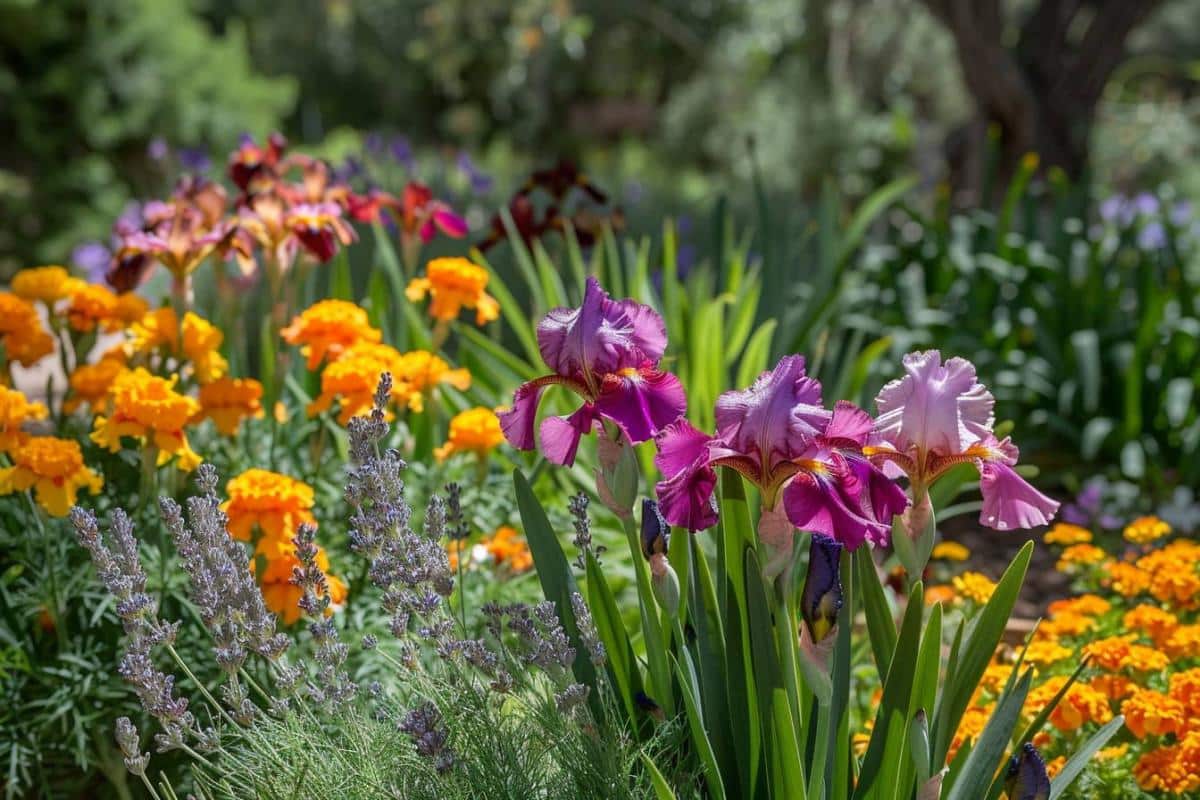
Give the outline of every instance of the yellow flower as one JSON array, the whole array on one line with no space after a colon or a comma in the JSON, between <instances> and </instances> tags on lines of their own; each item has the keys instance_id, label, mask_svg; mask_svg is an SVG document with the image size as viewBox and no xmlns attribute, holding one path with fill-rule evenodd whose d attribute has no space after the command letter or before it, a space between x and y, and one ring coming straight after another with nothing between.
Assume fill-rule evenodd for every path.
<instances>
[{"instance_id":1,"label":"yellow flower","mask_svg":"<svg viewBox=\"0 0 1200 800\"><path fill-rule=\"evenodd\" d=\"M27 441L30 435L22 428L27 421L46 419L48 411L45 405L39 402L30 402L22 392L0 386L0 453L12 450Z\"/></svg>"},{"instance_id":2,"label":"yellow flower","mask_svg":"<svg viewBox=\"0 0 1200 800\"><path fill-rule=\"evenodd\" d=\"M432 298L429 310L432 317L441 321L455 320L463 308L476 309L476 323L482 325L497 318L499 314L499 303L484 291L490 278L487 271L462 257L432 259L426 267L426 277L412 280L406 290L406 295L411 302L420 302L428 293Z\"/></svg>"},{"instance_id":3,"label":"yellow flower","mask_svg":"<svg viewBox=\"0 0 1200 800\"><path fill-rule=\"evenodd\" d=\"M234 538L249 542L256 527L265 538L289 544L301 523L317 524L311 512L314 502L314 492L311 486L285 475L253 467L232 479L227 484L227 500L221 507L228 517L228 529Z\"/></svg>"},{"instance_id":4,"label":"yellow flower","mask_svg":"<svg viewBox=\"0 0 1200 800\"><path fill-rule=\"evenodd\" d=\"M91 440L115 453L121 449L121 437L136 437L142 441L143 446L155 446L158 450L157 464L161 465L178 455L177 467L187 472L201 463L201 459L190 447L183 428L201 409L196 399L175 392L175 379L159 378L141 367L121 373L110 387L108 404L109 416L96 416Z\"/></svg>"},{"instance_id":5,"label":"yellow flower","mask_svg":"<svg viewBox=\"0 0 1200 800\"><path fill-rule=\"evenodd\" d=\"M0 292L0 344L3 348L5 359L19 363L26 367L31 366L46 356L54 352L55 346L53 337L43 329L41 319L36 309L29 301L7 292Z\"/></svg>"},{"instance_id":6,"label":"yellow flower","mask_svg":"<svg viewBox=\"0 0 1200 800\"><path fill-rule=\"evenodd\" d=\"M1173 614L1157 606L1146 604L1141 604L1126 612L1123 617L1123 624L1127 629L1145 632L1155 644L1162 646L1178 628L1178 618Z\"/></svg>"},{"instance_id":7,"label":"yellow flower","mask_svg":"<svg viewBox=\"0 0 1200 800\"><path fill-rule=\"evenodd\" d=\"M1107 554L1100 548L1090 544L1076 544L1068 547L1063 551L1055 569L1063 572L1070 571L1074 566L1099 564L1106 560Z\"/></svg>"},{"instance_id":8,"label":"yellow flower","mask_svg":"<svg viewBox=\"0 0 1200 800\"><path fill-rule=\"evenodd\" d=\"M1189 795L1200 788L1200 735L1192 733L1179 744L1155 749L1141 755L1134 767L1133 772L1139 787L1147 791L1161 791L1181 796Z\"/></svg>"},{"instance_id":9,"label":"yellow flower","mask_svg":"<svg viewBox=\"0 0 1200 800\"><path fill-rule=\"evenodd\" d=\"M115 321L120 323L122 327L128 327L142 319L149 310L147 301L131 290L117 295L113 315Z\"/></svg>"},{"instance_id":10,"label":"yellow flower","mask_svg":"<svg viewBox=\"0 0 1200 800\"><path fill-rule=\"evenodd\" d=\"M1144 673L1155 672L1160 672L1166 669L1170 660L1166 654L1154 648L1139 644L1132 644L1121 666L1131 671Z\"/></svg>"},{"instance_id":11,"label":"yellow flower","mask_svg":"<svg viewBox=\"0 0 1200 800\"><path fill-rule=\"evenodd\" d=\"M1130 678L1122 675L1105 674L1096 676L1089 681L1088 685L1111 700L1119 700L1130 695L1140 687Z\"/></svg>"},{"instance_id":12,"label":"yellow flower","mask_svg":"<svg viewBox=\"0 0 1200 800\"><path fill-rule=\"evenodd\" d=\"M1055 613L1051 619L1043 621L1037 629L1037 637L1056 641L1058 637L1065 636L1071 637L1080 635L1090 630L1095 626L1094 618L1073 612L1065 613Z\"/></svg>"},{"instance_id":13,"label":"yellow flower","mask_svg":"<svg viewBox=\"0 0 1200 800\"><path fill-rule=\"evenodd\" d=\"M228 362L218 353L223 340L223 333L208 321L191 312L186 312L181 325L174 309L168 306L147 313L131 327L133 353L148 354L160 350L173 358L189 362L196 381L201 384L209 383L222 377L228 369Z\"/></svg>"},{"instance_id":14,"label":"yellow flower","mask_svg":"<svg viewBox=\"0 0 1200 800\"><path fill-rule=\"evenodd\" d=\"M1188 659L1200 657L1200 625L1195 624L1181 625L1173 632L1169 636L1162 646L1165 652L1173 659Z\"/></svg>"},{"instance_id":15,"label":"yellow flower","mask_svg":"<svg viewBox=\"0 0 1200 800\"><path fill-rule=\"evenodd\" d=\"M399 403L406 405L412 411L420 413L424 407L424 397L440 384L447 384L463 392L470 387L471 379L470 373L465 369L452 369L445 360L427 351L418 350L404 353L393 376L395 382L393 393Z\"/></svg>"},{"instance_id":16,"label":"yellow flower","mask_svg":"<svg viewBox=\"0 0 1200 800\"><path fill-rule=\"evenodd\" d=\"M345 350L337 360L327 366L321 374L321 392L315 400L308 405L307 412L310 417L330 409L336 401L340 405L339 422L344 426L352 417L369 413L380 376L384 371L393 375L392 398L397 397L397 383L395 377L401 366L401 354L389 345L363 342L352 346Z\"/></svg>"},{"instance_id":17,"label":"yellow flower","mask_svg":"<svg viewBox=\"0 0 1200 800\"><path fill-rule=\"evenodd\" d=\"M235 435L242 419L250 417L259 418L263 416L261 401L263 390L261 383L252 379L237 379L225 377L200 387L198 399L202 409L197 419L211 419L222 434Z\"/></svg>"},{"instance_id":18,"label":"yellow flower","mask_svg":"<svg viewBox=\"0 0 1200 800\"><path fill-rule=\"evenodd\" d=\"M1182 703L1170 696L1159 692L1146 689L1139 689L1122 703L1121 712L1125 717L1125 726L1139 739L1144 739L1148 736L1162 736L1181 733L1187 725L1187 713Z\"/></svg>"},{"instance_id":19,"label":"yellow flower","mask_svg":"<svg viewBox=\"0 0 1200 800\"><path fill-rule=\"evenodd\" d=\"M970 555L970 550L958 542L946 541L942 541L934 547L931 554L931 558L941 560L960 562L967 560Z\"/></svg>"},{"instance_id":20,"label":"yellow flower","mask_svg":"<svg viewBox=\"0 0 1200 800\"><path fill-rule=\"evenodd\" d=\"M76 331L87 333L93 331L99 326L108 331L117 330L122 326L116 315L118 304L116 295L106 287L96 284L91 284L80 281L72 288L66 312L69 325Z\"/></svg>"},{"instance_id":21,"label":"yellow flower","mask_svg":"<svg viewBox=\"0 0 1200 800\"><path fill-rule=\"evenodd\" d=\"M1127 742L1126 744L1117 745L1103 748L1097 752L1096 757L1098 761L1110 761L1117 760L1125 756L1129 750L1129 746Z\"/></svg>"},{"instance_id":22,"label":"yellow flower","mask_svg":"<svg viewBox=\"0 0 1200 800\"><path fill-rule=\"evenodd\" d=\"M1046 666L1068 659L1073 655L1073 651L1052 641L1034 641L1028 646L1025 656L1025 660L1032 664Z\"/></svg>"},{"instance_id":23,"label":"yellow flower","mask_svg":"<svg viewBox=\"0 0 1200 800\"><path fill-rule=\"evenodd\" d=\"M41 266L21 270L12 278L11 285L12 292L18 296L30 301L39 301L52 309L55 303L68 297L83 281L70 275L67 269L61 266Z\"/></svg>"},{"instance_id":24,"label":"yellow flower","mask_svg":"<svg viewBox=\"0 0 1200 800\"><path fill-rule=\"evenodd\" d=\"M1106 582L1116 593L1126 598L1132 598L1142 593L1149 587L1150 575L1135 565L1124 562L1115 562L1107 565L1108 576Z\"/></svg>"},{"instance_id":25,"label":"yellow flower","mask_svg":"<svg viewBox=\"0 0 1200 800\"><path fill-rule=\"evenodd\" d=\"M1053 778L1059 774L1066 763L1066 758L1064 755L1060 755L1046 762L1046 770L1048 777Z\"/></svg>"},{"instance_id":26,"label":"yellow flower","mask_svg":"<svg viewBox=\"0 0 1200 800\"><path fill-rule=\"evenodd\" d=\"M1122 636L1113 636L1093 641L1085 646L1084 653L1090 656L1092 664L1110 672L1115 672L1121 669L1129 654L1133 635L1126 635Z\"/></svg>"},{"instance_id":27,"label":"yellow flower","mask_svg":"<svg viewBox=\"0 0 1200 800\"><path fill-rule=\"evenodd\" d=\"M1090 543L1093 538L1091 531L1078 525L1062 522L1057 522L1044 536L1043 541L1047 544L1065 546Z\"/></svg>"},{"instance_id":28,"label":"yellow flower","mask_svg":"<svg viewBox=\"0 0 1200 800\"><path fill-rule=\"evenodd\" d=\"M953 578L953 586L958 595L981 605L988 602L997 585L984 575L977 572L969 571Z\"/></svg>"},{"instance_id":29,"label":"yellow flower","mask_svg":"<svg viewBox=\"0 0 1200 800\"><path fill-rule=\"evenodd\" d=\"M50 437L33 437L10 453L14 466L0 469L0 495L33 489L38 503L51 515L57 517L65 516L75 503L78 491L85 488L92 494L98 493L104 484L101 476L84 465L81 449L77 441Z\"/></svg>"},{"instance_id":30,"label":"yellow flower","mask_svg":"<svg viewBox=\"0 0 1200 800\"><path fill-rule=\"evenodd\" d=\"M1123 536L1128 541L1139 544L1146 544L1162 538L1170 534L1171 528L1169 524L1156 516L1143 516L1132 521L1124 529Z\"/></svg>"},{"instance_id":31,"label":"yellow flower","mask_svg":"<svg viewBox=\"0 0 1200 800\"><path fill-rule=\"evenodd\" d=\"M1111 604L1103 598L1094 594L1085 594L1077 597L1055 601L1049 605L1048 610L1052 617L1062 614L1072 614L1086 616L1097 616L1102 615L1111 609Z\"/></svg>"},{"instance_id":32,"label":"yellow flower","mask_svg":"<svg viewBox=\"0 0 1200 800\"><path fill-rule=\"evenodd\" d=\"M1112 719L1112 713L1108 699L1104 694L1088 685L1077 683L1072 684L1050 715L1050 722L1061 731L1068 732L1076 730L1089 722L1103 724ZM1066 683L1066 676L1056 676L1030 691L1024 711L1031 716L1040 713L1053 699Z\"/></svg>"},{"instance_id":33,"label":"yellow flower","mask_svg":"<svg viewBox=\"0 0 1200 800\"><path fill-rule=\"evenodd\" d=\"M97 363L80 365L68 376L71 393L64 403L64 411L71 413L84 403L94 408L99 407L116 379L126 368L124 354L120 349L108 352Z\"/></svg>"},{"instance_id":34,"label":"yellow flower","mask_svg":"<svg viewBox=\"0 0 1200 800\"><path fill-rule=\"evenodd\" d=\"M457 414L450 421L448 440L444 445L433 450L435 456L440 462L455 453L472 452L482 457L505 440L496 413L490 409L482 407L476 407Z\"/></svg>"},{"instance_id":35,"label":"yellow flower","mask_svg":"<svg viewBox=\"0 0 1200 800\"><path fill-rule=\"evenodd\" d=\"M288 326L282 329L281 334L286 342L293 345L302 344L301 353L306 357L308 370L315 370L324 359L336 360L349 348L360 343L379 343L382 338L381 332L370 325L367 314L361 307L347 301L330 299L319 301L294 318Z\"/></svg>"}]
</instances>

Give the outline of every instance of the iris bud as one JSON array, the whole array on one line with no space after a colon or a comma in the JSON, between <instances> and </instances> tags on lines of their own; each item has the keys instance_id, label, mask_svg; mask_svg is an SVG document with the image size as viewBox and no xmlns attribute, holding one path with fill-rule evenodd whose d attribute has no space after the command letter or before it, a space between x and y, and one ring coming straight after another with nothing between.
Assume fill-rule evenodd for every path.
<instances>
[{"instance_id":1,"label":"iris bud","mask_svg":"<svg viewBox=\"0 0 1200 800\"><path fill-rule=\"evenodd\" d=\"M1010 800L1048 800L1052 788L1044 760L1034 745L1027 742L1010 760L1006 776L1006 791Z\"/></svg>"},{"instance_id":2,"label":"iris bud","mask_svg":"<svg viewBox=\"0 0 1200 800\"><path fill-rule=\"evenodd\" d=\"M601 434L598 440L597 451L599 466L596 472L597 493L605 506L620 518L627 519L631 516L638 492L640 469L633 447L622 434L617 440Z\"/></svg>"}]
</instances>

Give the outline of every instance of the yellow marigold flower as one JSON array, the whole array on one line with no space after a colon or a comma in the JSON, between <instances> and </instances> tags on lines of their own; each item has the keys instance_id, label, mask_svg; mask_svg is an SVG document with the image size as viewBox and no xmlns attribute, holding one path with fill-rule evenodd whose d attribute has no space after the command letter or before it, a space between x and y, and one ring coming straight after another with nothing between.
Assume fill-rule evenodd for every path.
<instances>
[{"instance_id":1,"label":"yellow marigold flower","mask_svg":"<svg viewBox=\"0 0 1200 800\"><path fill-rule=\"evenodd\" d=\"M1058 571L1066 572L1078 565L1090 565L1102 563L1107 559L1107 554L1100 548L1090 544L1075 544L1067 547L1062 553L1056 567Z\"/></svg>"},{"instance_id":2,"label":"yellow marigold flower","mask_svg":"<svg viewBox=\"0 0 1200 800\"><path fill-rule=\"evenodd\" d=\"M295 554L295 548L293 542L274 539L264 539L255 551L266 558L267 562L260 579L264 602L268 609L277 614L286 625L294 624L302 615L298 604L303 594L301 588L290 583L293 570L303 566ZM345 602L347 595L346 585L338 578L330 574L330 564L324 548L318 547L315 562L324 574L329 599L333 605L340 605ZM327 613L332 613L332 607Z\"/></svg>"},{"instance_id":3,"label":"yellow marigold flower","mask_svg":"<svg viewBox=\"0 0 1200 800\"><path fill-rule=\"evenodd\" d=\"M28 367L54 352L55 346L53 337L43 329L41 319L36 309L29 301L7 292L0 292L0 343L3 347L5 358Z\"/></svg>"},{"instance_id":4,"label":"yellow marigold flower","mask_svg":"<svg viewBox=\"0 0 1200 800\"><path fill-rule=\"evenodd\" d=\"M258 380L224 377L200 387L198 398L202 410L196 420L211 419L222 434L235 435L242 420L249 417L260 418L264 415L261 403L263 388Z\"/></svg>"},{"instance_id":5,"label":"yellow marigold flower","mask_svg":"<svg viewBox=\"0 0 1200 800\"><path fill-rule=\"evenodd\" d=\"M85 402L94 409L100 406L116 378L126 369L123 355L118 350L116 354L107 354L95 363L79 365L69 376L70 395L64 403L64 411L71 413Z\"/></svg>"},{"instance_id":6,"label":"yellow marigold flower","mask_svg":"<svg viewBox=\"0 0 1200 800\"><path fill-rule=\"evenodd\" d=\"M1135 637L1130 635L1113 636L1093 641L1087 644L1084 649L1084 653L1090 657L1092 664L1110 672L1115 672L1121 669L1129 654L1132 641Z\"/></svg>"},{"instance_id":7,"label":"yellow marigold flower","mask_svg":"<svg viewBox=\"0 0 1200 800\"><path fill-rule=\"evenodd\" d=\"M484 544L496 564L508 568L513 574L528 571L533 565L532 555L526 542L515 529L510 526L501 526Z\"/></svg>"},{"instance_id":8,"label":"yellow marigold flower","mask_svg":"<svg viewBox=\"0 0 1200 800\"><path fill-rule=\"evenodd\" d=\"M412 280L406 290L407 299L417 303L428 294L432 297L429 309L431 316L438 320L447 321L456 319L463 308L475 309L477 324L482 325L497 318L499 314L499 303L485 291L490 276L485 269L461 257L432 259L426 267L426 277Z\"/></svg>"},{"instance_id":9,"label":"yellow marigold flower","mask_svg":"<svg viewBox=\"0 0 1200 800\"><path fill-rule=\"evenodd\" d=\"M290 544L300 524L305 523L316 525L316 521L311 512L314 502L314 490L305 483L285 475L253 467L228 481L226 489L228 499L221 507L229 519L228 528L234 538L249 542L256 527L261 531L264 538Z\"/></svg>"},{"instance_id":10,"label":"yellow marigold flower","mask_svg":"<svg viewBox=\"0 0 1200 800\"><path fill-rule=\"evenodd\" d=\"M1137 672L1160 672L1166 669L1170 661L1167 655L1163 652L1154 648L1139 644L1132 644L1122 664L1123 668Z\"/></svg>"},{"instance_id":11,"label":"yellow marigold flower","mask_svg":"<svg viewBox=\"0 0 1200 800\"><path fill-rule=\"evenodd\" d=\"M1187 625L1180 625L1167 639L1162 646L1164 651L1170 658L1175 659L1195 658L1200 657L1200 624L1191 624Z\"/></svg>"},{"instance_id":12,"label":"yellow marigold flower","mask_svg":"<svg viewBox=\"0 0 1200 800\"><path fill-rule=\"evenodd\" d=\"M1126 540L1134 543L1145 544L1158 540L1170 534L1171 528L1167 522L1155 516L1142 516L1129 523L1123 531L1123 535Z\"/></svg>"},{"instance_id":13,"label":"yellow marigold flower","mask_svg":"<svg viewBox=\"0 0 1200 800\"><path fill-rule=\"evenodd\" d=\"M195 399L175 391L175 379L160 378L140 367L122 373L115 379L110 389L108 402L109 416L97 416L90 439L113 452L121 450L121 437L137 437L146 446L158 447L158 465L163 465L174 456L178 456L177 467L188 472L201 463L201 458L191 449L183 428L200 410L199 404Z\"/></svg>"},{"instance_id":14,"label":"yellow marigold flower","mask_svg":"<svg viewBox=\"0 0 1200 800\"><path fill-rule=\"evenodd\" d=\"M1185 752L1185 749L1192 751L1197 750L1197 745L1193 744L1187 749L1183 743L1173 746L1157 748L1141 755L1132 770L1139 787L1147 791L1162 791L1178 795L1187 795L1200 789L1200 766L1193 752ZM1191 734L1187 741L1191 741L1196 734Z\"/></svg>"},{"instance_id":15,"label":"yellow marigold flower","mask_svg":"<svg viewBox=\"0 0 1200 800\"><path fill-rule=\"evenodd\" d=\"M1127 697L1139 688L1130 678L1120 675L1105 674L1094 677L1087 683L1090 687L1114 701Z\"/></svg>"},{"instance_id":16,"label":"yellow marigold flower","mask_svg":"<svg viewBox=\"0 0 1200 800\"><path fill-rule=\"evenodd\" d=\"M120 323L122 327L128 327L141 320L149 310L147 301L133 291L129 291L117 295L113 315L115 321Z\"/></svg>"},{"instance_id":17,"label":"yellow marigold flower","mask_svg":"<svg viewBox=\"0 0 1200 800\"><path fill-rule=\"evenodd\" d=\"M1147 590L1150 583L1150 575L1135 565L1124 562L1114 562L1107 565L1107 579L1103 582L1124 598L1132 598Z\"/></svg>"},{"instance_id":18,"label":"yellow marigold flower","mask_svg":"<svg viewBox=\"0 0 1200 800\"><path fill-rule=\"evenodd\" d=\"M1064 614L1071 614L1083 616L1100 616L1111 610L1111 603L1098 595L1092 594L1085 594L1072 598L1059 600L1051 603L1048 608L1049 613L1053 616Z\"/></svg>"},{"instance_id":19,"label":"yellow marigold flower","mask_svg":"<svg viewBox=\"0 0 1200 800\"><path fill-rule=\"evenodd\" d=\"M1077 613L1056 613L1053 618L1042 622L1037 629L1038 638L1055 639L1063 636L1072 637L1081 635L1092 629L1095 625L1094 618Z\"/></svg>"},{"instance_id":20,"label":"yellow marigold flower","mask_svg":"<svg viewBox=\"0 0 1200 800\"><path fill-rule=\"evenodd\" d=\"M1112 713L1108 699L1105 695L1088 685L1076 682L1072 684L1063 697L1051 713L1049 720L1055 727L1064 732L1074 731L1090 722L1102 724L1112 719ZM1033 715L1040 713L1053 699L1066 683L1066 676L1055 676L1029 692L1025 709L1026 713Z\"/></svg>"},{"instance_id":21,"label":"yellow marigold flower","mask_svg":"<svg viewBox=\"0 0 1200 800\"><path fill-rule=\"evenodd\" d=\"M953 586L958 596L965 598L981 605L987 603L996 588L996 584L979 572L967 571L953 578Z\"/></svg>"},{"instance_id":22,"label":"yellow marigold flower","mask_svg":"<svg viewBox=\"0 0 1200 800\"><path fill-rule=\"evenodd\" d=\"M474 453L482 457L505 440L498 419L493 409L477 407L459 413L450 420L448 440L443 446L434 449L434 455L440 462L453 454L466 452Z\"/></svg>"},{"instance_id":23,"label":"yellow marigold flower","mask_svg":"<svg viewBox=\"0 0 1200 800\"><path fill-rule=\"evenodd\" d=\"M228 362L218 353L223 340L223 333L208 321L191 312L186 312L181 325L174 309L168 306L147 313L137 322L131 326L133 352L147 354L160 350L169 356L189 362L197 382L201 384L209 383L223 376L228 368Z\"/></svg>"},{"instance_id":24,"label":"yellow marigold flower","mask_svg":"<svg viewBox=\"0 0 1200 800\"><path fill-rule=\"evenodd\" d=\"M1044 536L1043 541L1047 544L1065 546L1090 543L1094 539L1091 531L1081 526L1063 522L1057 522Z\"/></svg>"},{"instance_id":25,"label":"yellow marigold flower","mask_svg":"<svg viewBox=\"0 0 1200 800\"><path fill-rule=\"evenodd\" d=\"M0 453L9 451L19 446L29 439L29 434L22 428L27 421L46 419L48 411L45 405L39 402L30 402L22 392L0 386Z\"/></svg>"},{"instance_id":26,"label":"yellow marigold flower","mask_svg":"<svg viewBox=\"0 0 1200 800\"><path fill-rule=\"evenodd\" d=\"M1193 668L1172 674L1169 679L1169 693L1171 697L1180 702L1192 717L1200 715L1200 668Z\"/></svg>"},{"instance_id":27,"label":"yellow marigold flower","mask_svg":"<svg viewBox=\"0 0 1200 800\"><path fill-rule=\"evenodd\" d=\"M470 387L471 379L470 373L464 368L452 369L445 360L427 351L418 350L404 353L393 376L395 383L393 393L399 403L406 405L412 411L419 413L424 409L424 397L440 384L447 384L463 392Z\"/></svg>"},{"instance_id":28,"label":"yellow marigold flower","mask_svg":"<svg viewBox=\"0 0 1200 800\"><path fill-rule=\"evenodd\" d=\"M1178 620L1175 615L1157 606L1146 604L1141 604L1124 613L1123 623L1126 628L1145 632L1156 645L1161 646L1168 640L1178 627Z\"/></svg>"},{"instance_id":29,"label":"yellow marigold flower","mask_svg":"<svg viewBox=\"0 0 1200 800\"><path fill-rule=\"evenodd\" d=\"M1102 748L1095 754L1098 761L1113 761L1124 757L1129 752L1129 743Z\"/></svg>"},{"instance_id":30,"label":"yellow marigold flower","mask_svg":"<svg viewBox=\"0 0 1200 800\"><path fill-rule=\"evenodd\" d=\"M1156 600L1182 608L1190 609L1195 607L1197 593L1200 593L1200 577L1196 573L1185 568L1174 570L1159 570L1151 577L1149 592Z\"/></svg>"},{"instance_id":31,"label":"yellow marigold flower","mask_svg":"<svg viewBox=\"0 0 1200 800\"><path fill-rule=\"evenodd\" d=\"M1146 689L1139 689L1122 703L1121 712L1125 717L1125 725L1139 740L1151 736L1163 736L1180 733L1185 729L1187 720L1186 709L1177 699L1163 693Z\"/></svg>"},{"instance_id":32,"label":"yellow marigold flower","mask_svg":"<svg viewBox=\"0 0 1200 800\"><path fill-rule=\"evenodd\" d=\"M970 550L958 542L948 541L941 541L933 549L931 555L931 559L961 562L967 560L970 555Z\"/></svg>"},{"instance_id":33,"label":"yellow marigold flower","mask_svg":"<svg viewBox=\"0 0 1200 800\"><path fill-rule=\"evenodd\" d=\"M946 763L952 763L959 749L965 744L978 739L992 713L992 706L971 706L964 713L948 748Z\"/></svg>"},{"instance_id":34,"label":"yellow marigold flower","mask_svg":"<svg viewBox=\"0 0 1200 800\"><path fill-rule=\"evenodd\" d=\"M122 325L116 316L117 306L117 296L105 286L81 282L73 286L66 312L69 325L75 330L81 332L91 332L99 326L110 331L119 329Z\"/></svg>"},{"instance_id":35,"label":"yellow marigold flower","mask_svg":"<svg viewBox=\"0 0 1200 800\"><path fill-rule=\"evenodd\" d=\"M51 515L57 517L65 516L75 503L78 491L85 488L92 494L98 493L103 485L103 478L84 464L81 448L77 441L52 437L32 437L9 454L14 466L0 469L0 495L33 489L38 503Z\"/></svg>"},{"instance_id":36,"label":"yellow marigold flower","mask_svg":"<svg viewBox=\"0 0 1200 800\"><path fill-rule=\"evenodd\" d=\"M348 349L359 343L379 343L382 338L381 332L370 325L366 311L351 302L330 299L319 301L295 317L288 326L281 330L281 335L286 342L293 345L302 345L301 352L307 360L308 370L316 370L323 360L336 360Z\"/></svg>"},{"instance_id":37,"label":"yellow marigold flower","mask_svg":"<svg viewBox=\"0 0 1200 800\"><path fill-rule=\"evenodd\" d=\"M1052 641L1035 641L1030 643L1026 651L1025 660L1032 664L1046 666L1071 658L1075 651Z\"/></svg>"},{"instance_id":38,"label":"yellow marigold flower","mask_svg":"<svg viewBox=\"0 0 1200 800\"><path fill-rule=\"evenodd\" d=\"M944 605L948 605L956 599L957 595L953 587L948 585L933 585L926 589L924 593L924 600L927 605L932 605L939 602Z\"/></svg>"},{"instance_id":39,"label":"yellow marigold flower","mask_svg":"<svg viewBox=\"0 0 1200 800\"><path fill-rule=\"evenodd\" d=\"M27 268L20 271L14 275L11 284L11 289L14 294L29 301L39 301L51 308L59 301L65 299L77 288L84 283L81 279L72 277L66 268L56 265Z\"/></svg>"},{"instance_id":40,"label":"yellow marigold flower","mask_svg":"<svg viewBox=\"0 0 1200 800\"><path fill-rule=\"evenodd\" d=\"M1053 779L1062 769L1065 765L1066 761L1066 756L1060 755L1046 762L1046 771L1048 776Z\"/></svg>"},{"instance_id":41,"label":"yellow marigold flower","mask_svg":"<svg viewBox=\"0 0 1200 800\"><path fill-rule=\"evenodd\" d=\"M373 404L373 399L381 374L386 371L393 375L392 397L397 398L398 384L396 376L401 367L402 355L389 345L363 342L347 348L337 360L327 366L321 374L321 394L307 406L307 412L310 417L330 409L336 401L340 405L339 422L344 426L353 417L369 413Z\"/></svg>"}]
</instances>

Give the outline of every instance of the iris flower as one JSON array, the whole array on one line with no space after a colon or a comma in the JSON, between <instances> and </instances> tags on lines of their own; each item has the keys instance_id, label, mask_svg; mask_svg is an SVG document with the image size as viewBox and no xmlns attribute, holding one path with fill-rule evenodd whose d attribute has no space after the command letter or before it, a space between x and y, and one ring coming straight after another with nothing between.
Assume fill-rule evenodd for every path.
<instances>
[{"instance_id":1,"label":"iris flower","mask_svg":"<svg viewBox=\"0 0 1200 800\"><path fill-rule=\"evenodd\" d=\"M891 517L906 508L905 493L865 458L862 448L870 431L870 417L850 403L839 403L832 413L822 405L820 383L806 374L803 356L783 357L773 370L763 373L750 389L724 392L716 403L716 436L706 435L681 418L658 435L656 463L665 477L656 488L666 520L694 531L713 526L718 518L714 495L717 467L731 467L762 491L764 514L773 529L781 524L826 534L852 550L868 539L882 545L888 541Z\"/></svg>"},{"instance_id":2,"label":"iris flower","mask_svg":"<svg viewBox=\"0 0 1200 800\"><path fill-rule=\"evenodd\" d=\"M541 448L549 462L571 466L581 437L603 420L611 421L632 444L647 441L686 411L686 396L677 377L657 367L668 342L664 322L654 309L631 300L613 301L594 278L588 278L582 307L553 309L538 325L537 335L540 352L553 373L523 384L515 394L512 409L500 414L501 426L510 444L527 451L535 447L534 427L542 390L551 385L563 385L582 397L583 405L568 417L549 416L540 424Z\"/></svg>"},{"instance_id":3,"label":"iris flower","mask_svg":"<svg viewBox=\"0 0 1200 800\"><path fill-rule=\"evenodd\" d=\"M954 465L971 462L980 470L983 505L980 522L999 531L1048 524L1060 504L1039 492L1013 470L1020 452L1008 437L998 440L994 433L993 395L977 381L975 367L963 358L949 358L944 364L938 350L910 353L902 360L907 375L884 386L875 399L879 412L867 451L872 461L883 465L892 474L906 473L912 484L913 497L918 504L924 500L927 488Z\"/></svg>"}]
</instances>

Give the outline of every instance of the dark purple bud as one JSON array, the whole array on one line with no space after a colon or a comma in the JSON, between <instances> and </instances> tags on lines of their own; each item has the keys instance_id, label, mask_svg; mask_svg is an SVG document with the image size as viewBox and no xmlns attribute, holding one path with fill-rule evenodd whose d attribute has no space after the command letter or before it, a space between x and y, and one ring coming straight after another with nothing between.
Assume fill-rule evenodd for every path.
<instances>
[{"instance_id":1,"label":"dark purple bud","mask_svg":"<svg viewBox=\"0 0 1200 800\"><path fill-rule=\"evenodd\" d=\"M843 589L840 581L839 564L843 545L831 537L821 534L813 534L810 547L809 563L801 600L801 612L813 641L818 644L829 635L836 623L843 600Z\"/></svg>"},{"instance_id":2,"label":"dark purple bud","mask_svg":"<svg viewBox=\"0 0 1200 800\"><path fill-rule=\"evenodd\" d=\"M1010 800L1049 800L1051 789L1051 784L1043 758L1033 744L1026 742L1018 753L1013 755L1010 761L1006 778L1006 791Z\"/></svg>"},{"instance_id":3,"label":"dark purple bud","mask_svg":"<svg viewBox=\"0 0 1200 800\"><path fill-rule=\"evenodd\" d=\"M668 546L669 534L669 526L659 510L657 501L648 498L643 500L641 527L641 540L643 556L648 560L654 556L666 554Z\"/></svg>"}]
</instances>

